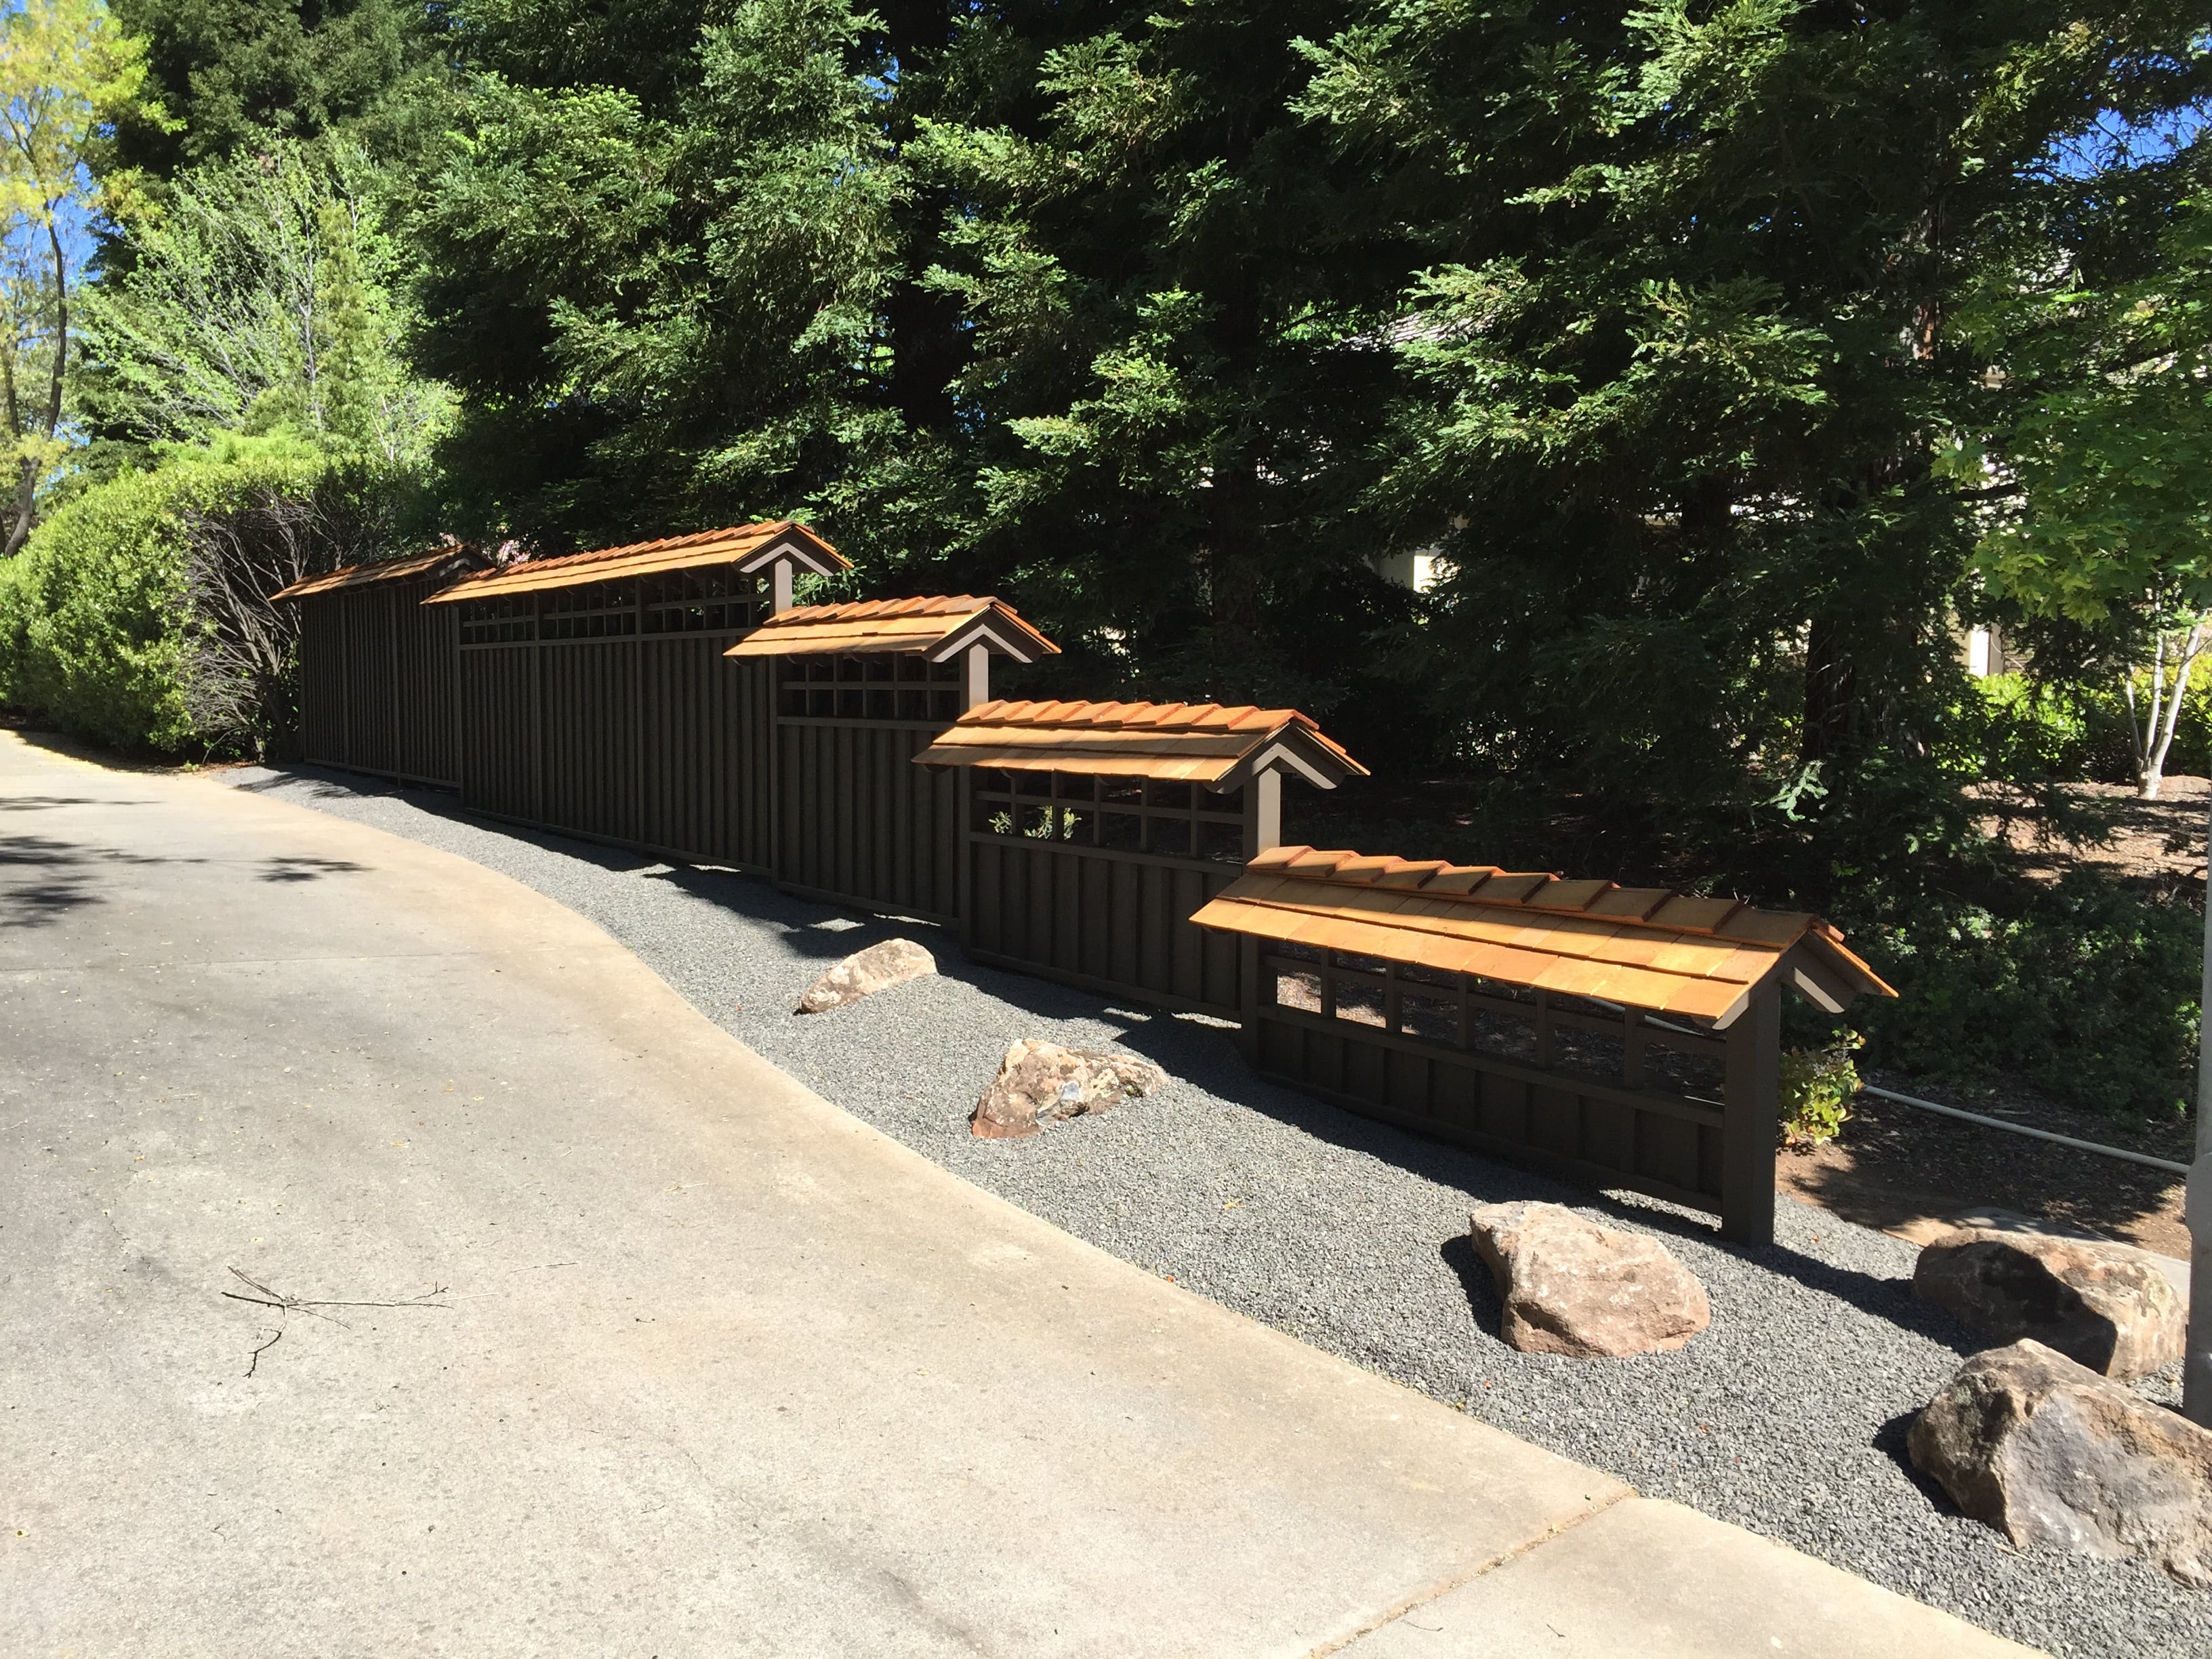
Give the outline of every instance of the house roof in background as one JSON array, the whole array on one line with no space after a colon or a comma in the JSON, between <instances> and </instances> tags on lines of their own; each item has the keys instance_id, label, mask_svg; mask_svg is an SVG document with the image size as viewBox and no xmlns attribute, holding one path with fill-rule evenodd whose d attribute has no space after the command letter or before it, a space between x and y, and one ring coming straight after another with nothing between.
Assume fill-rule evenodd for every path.
<instances>
[{"instance_id":1,"label":"house roof in background","mask_svg":"<svg viewBox=\"0 0 2212 1659\"><path fill-rule=\"evenodd\" d=\"M1662 888L1624 888L1608 881L1565 879L1553 875L1285 846L1253 859L1242 876L1191 918L1201 927L1580 996L1726 1024L1744 1010L1752 991L1777 974L1820 1006L1838 1012L1859 994L1894 994L1828 923L1810 914L1759 910L1733 899L1698 897Z\"/></svg>"}]
</instances>

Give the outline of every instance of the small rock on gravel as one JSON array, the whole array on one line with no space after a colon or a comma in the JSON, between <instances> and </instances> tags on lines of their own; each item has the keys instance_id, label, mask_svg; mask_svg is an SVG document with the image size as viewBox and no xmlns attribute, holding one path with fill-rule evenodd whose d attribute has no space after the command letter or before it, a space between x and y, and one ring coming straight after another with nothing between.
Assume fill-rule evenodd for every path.
<instances>
[{"instance_id":1,"label":"small rock on gravel","mask_svg":"<svg viewBox=\"0 0 2212 1659\"><path fill-rule=\"evenodd\" d=\"M849 956L808 985L799 998L798 1012L816 1014L853 1003L877 992L936 972L935 960L928 951L911 940L894 937Z\"/></svg>"},{"instance_id":2,"label":"small rock on gravel","mask_svg":"<svg viewBox=\"0 0 2212 1659\"><path fill-rule=\"evenodd\" d=\"M1145 1095L1165 1083L1165 1073L1156 1064L1124 1054L1070 1048L1037 1039L1018 1038L1009 1046L998 1073L970 1115L971 1134L979 1139L1012 1138L1036 1134L1045 1121L1103 1111L1117 1101Z\"/></svg>"},{"instance_id":3,"label":"small rock on gravel","mask_svg":"<svg viewBox=\"0 0 2212 1659\"><path fill-rule=\"evenodd\" d=\"M2145 1253L2123 1245L2006 1231L1963 1228L1929 1243L1920 1254L1913 1277L1916 1293L2000 1344L2030 1338L2098 1372L2124 1380L2147 1376L2178 1361L2183 1352L2186 1311L2162 1271Z\"/></svg>"},{"instance_id":4,"label":"small rock on gravel","mask_svg":"<svg viewBox=\"0 0 2212 1659\"><path fill-rule=\"evenodd\" d=\"M2025 1340L1972 1356L1915 1422L1907 1440L1913 1463L1940 1483L1963 1512L2004 1531L2016 1547L2045 1546L2080 1554L2142 1557L2186 1584L2212 1587L2212 1432L2036 1341Z\"/></svg>"},{"instance_id":5,"label":"small rock on gravel","mask_svg":"<svg viewBox=\"0 0 2212 1659\"><path fill-rule=\"evenodd\" d=\"M1711 1322L1708 1297L1698 1280L1656 1239L1645 1234L1603 1228L1562 1206L1536 1201L1483 1206L1471 1213L1474 1249L1495 1277L1504 1307L1500 1336L1516 1349L1579 1358L1613 1358L1680 1349Z\"/></svg>"}]
</instances>

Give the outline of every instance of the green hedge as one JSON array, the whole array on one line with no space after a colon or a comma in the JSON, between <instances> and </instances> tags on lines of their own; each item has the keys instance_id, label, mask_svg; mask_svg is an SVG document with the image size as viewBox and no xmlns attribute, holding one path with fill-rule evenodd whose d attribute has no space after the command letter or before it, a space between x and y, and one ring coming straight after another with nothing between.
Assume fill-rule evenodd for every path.
<instances>
[{"instance_id":1,"label":"green hedge","mask_svg":"<svg viewBox=\"0 0 2212 1659\"><path fill-rule=\"evenodd\" d=\"M2075 1104L2131 1115L2185 1111L2196 1054L2203 920L2192 903L2143 897L2094 871L2076 871L2052 888L2018 888L2005 896L2005 910L1960 902L1854 929L1850 941L1900 993L1897 1001L1863 1000L1852 1014L1869 1037L1868 1061L1917 1075L1978 1082L2005 1075L2025 1079Z\"/></svg>"},{"instance_id":2,"label":"green hedge","mask_svg":"<svg viewBox=\"0 0 2212 1659\"><path fill-rule=\"evenodd\" d=\"M76 496L39 526L18 556L0 564L0 702L51 720L64 731L124 750L179 753L209 748L213 735L196 729L188 696L204 622L192 616L188 600L188 558L195 530L211 519L250 511L275 497L301 498L315 489L327 463L308 446L283 439L257 439L170 451L153 470L126 471Z\"/></svg>"}]
</instances>

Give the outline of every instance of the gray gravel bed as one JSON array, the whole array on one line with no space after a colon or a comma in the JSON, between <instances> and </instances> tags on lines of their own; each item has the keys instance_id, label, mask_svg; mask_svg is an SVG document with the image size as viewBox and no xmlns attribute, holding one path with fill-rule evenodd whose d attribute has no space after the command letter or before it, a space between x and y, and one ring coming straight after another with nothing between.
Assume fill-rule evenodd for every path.
<instances>
[{"instance_id":1,"label":"gray gravel bed","mask_svg":"<svg viewBox=\"0 0 2212 1659\"><path fill-rule=\"evenodd\" d=\"M1909 1422L1975 1345L1965 1329L1911 1297L1910 1244L1779 1199L1777 1244L1759 1249L1722 1245L1705 1220L1644 1199L1572 1189L1256 1081L1213 1023L1117 1007L1096 996L969 963L938 930L801 902L757 880L469 819L445 798L305 769L234 775L240 786L383 828L506 873L605 927L710 1018L826 1097L952 1171L1124 1259L1541 1445L2057 1655L2203 1659L2212 1651L2212 1594L2187 1591L2148 1565L2014 1551L1996 1532L1957 1516L1904 1458ZM1595 1363L1517 1353L1498 1340L1498 1300L1465 1238L1472 1204L1518 1199L1561 1200L1598 1219L1660 1235L1708 1287L1712 1328L1677 1353ZM1013 1142L974 1139L964 1120L1010 1041L1026 1035L1080 1046L1115 1046L1158 1061L1171 1082L1154 1096ZM820 970L854 949L902 933L934 951L942 972L825 1016L794 1016L796 995ZM2146 1391L2174 1398L2179 1380L2168 1375Z\"/></svg>"}]
</instances>

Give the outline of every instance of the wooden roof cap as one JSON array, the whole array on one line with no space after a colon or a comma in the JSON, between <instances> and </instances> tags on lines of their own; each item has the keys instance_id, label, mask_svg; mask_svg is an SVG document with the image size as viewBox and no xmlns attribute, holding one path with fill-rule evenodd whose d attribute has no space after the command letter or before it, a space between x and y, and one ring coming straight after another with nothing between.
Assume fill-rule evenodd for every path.
<instances>
[{"instance_id":1,"label":"wooden roof cap","mask_svg":"<svg viewBox=\"0 0 2212 1659\"><path fill-rule=\"evenodd\" d=\"M1059 654L1059 647L1002 601L992 596L935 595L794 607L775 615L737 641L725 654L735 658L890 653L922 655L933 661L948 660L975 645L1025 664L1042 655Z\"/></svg>"},{"instance_id":2,"label":"wooden roof cap","mask_svg":"<svg viewBox=\"0 0 2212 1659\"><path fill-rule=\"evenodd\" d=\"M475 546L454 543L422 553L396 559L363 562L294 581L270 596L271 602L295 602L304 599L388 583L416 580L447 580L489 564L489 557Z\"/></svg>"},{"instance_id":3,"label":"wooden roof cap","mask_svg":"<svg viewBox=\"0 0 2212 1659\"><path fill-rule=\"evenodd\" d=\"M1245 874L1192 917L1201 927L1392 960L1728 1024L1744 1009L1751 991L1777 973L1820 1007L1838 1013L1859 994L1895 994L1844 942L1839 931L1812 914L1760 910L1734 899L1697 896L1663 888L1625 888L1610 882L1298 847L1279 847L1249 862Z\"/></svg>"},{"instance_id":4,"label":"wooden roof cap","mask_svg":"<svg viewBox=\"0 0 2212 1659\"><path fill-rule=\"evenodd\" d=\"M996 701L969 708L915 759L916 763L1193 781L1225 791L1260 771L1285 769L1325 789L1365 769L1298 710L1212 704Z\"/></svg>"},{"instance_id":5,"label":"wooden roof cap","mask_svg":"<svg viewBox=\"0 0 2212 1659\"><path fill-rule=\"evenodd\" d=\"M809 527L787 519L691 533L549 558L536 558L466 577L423 602L444 604L592 584L626 577L732 565L742 574L755 574L785 561L817 574L827 574L851 568L851 562Z\"/></svg>"}]
</instances>

